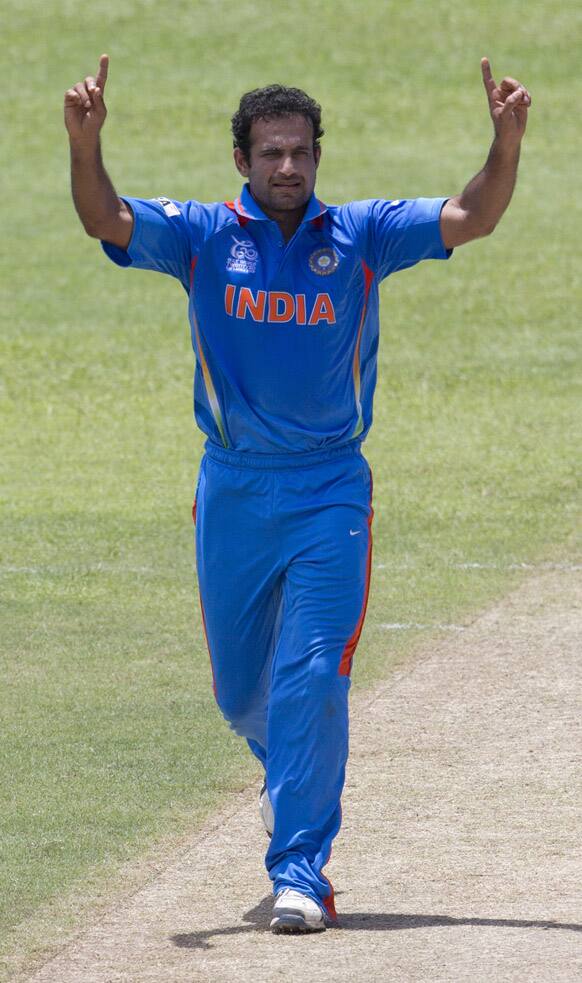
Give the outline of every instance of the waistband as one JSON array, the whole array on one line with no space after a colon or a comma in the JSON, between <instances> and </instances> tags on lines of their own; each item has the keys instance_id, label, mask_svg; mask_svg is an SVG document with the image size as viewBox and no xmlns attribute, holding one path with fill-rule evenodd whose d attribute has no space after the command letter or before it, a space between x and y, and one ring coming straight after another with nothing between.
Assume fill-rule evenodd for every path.
<instances>
[{"instance_id":1,"label":"waistband","mask_svg":"<svg viewBox=\"0 0 582 983\"><path fill-rule=\"evenodd\" d=\"M361 451L361 440L356 439L345 444L314 451L299 453L292 452L272 454L240 452L218 446L208 439L205 444L205 452L211 459L233 467L263 470L283 470L308 467L339 458L360 455Z\"/></svg>"}]
</instances>

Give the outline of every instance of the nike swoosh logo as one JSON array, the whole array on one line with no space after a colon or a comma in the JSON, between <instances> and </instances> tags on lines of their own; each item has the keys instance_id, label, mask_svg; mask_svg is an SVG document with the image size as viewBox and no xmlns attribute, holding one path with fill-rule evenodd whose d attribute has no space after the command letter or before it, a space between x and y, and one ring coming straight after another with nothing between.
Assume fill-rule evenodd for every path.
<instances>
[{"instance_id":1,"label":"nike swoosh logo","mask_svg":"<svg viewBox=\"0 0 582 983\"><path fill-rule=\"evenodd\" d=\"M350 536L354 536L360 534L361 530L355 530L350 529L349 532Z\"/></svg>"}]
</instances>

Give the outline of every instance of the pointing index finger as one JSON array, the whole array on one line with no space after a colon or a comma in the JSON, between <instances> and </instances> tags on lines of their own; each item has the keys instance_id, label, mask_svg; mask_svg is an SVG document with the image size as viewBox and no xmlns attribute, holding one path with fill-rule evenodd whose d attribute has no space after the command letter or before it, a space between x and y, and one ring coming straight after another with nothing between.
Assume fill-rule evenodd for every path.
<instances>
[{"instance_id":1,"label":"pointing index finger","mask_svg":"<svg viewBox=\"0 0 582 983\"><path fill-rule=\"evenodd\" d=\"M95 84L103 94L108 74L109 57L106 53L100 56L99 68Z\"/></svg>"},{"instance_id":2,"label":"pointing index finger","mask_svg":"<svg viewBox=\"0 0 582 983\"><path fill-rule=\"evenodd\" d=\"M481 60L481 66L484 85L488 93L491 94L495 88L495 83L492 75L490 63L488 57L483 57Z\"/></svg>"}]
</instances>

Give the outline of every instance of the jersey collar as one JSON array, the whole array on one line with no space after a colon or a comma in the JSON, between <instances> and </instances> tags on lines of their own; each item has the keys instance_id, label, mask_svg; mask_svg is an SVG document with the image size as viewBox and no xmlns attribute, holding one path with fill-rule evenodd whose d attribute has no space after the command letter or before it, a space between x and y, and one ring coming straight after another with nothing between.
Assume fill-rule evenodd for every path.
<instances>
[{"instance_id":1,"label":"jersey collar","mask_svg":"<svg viewBox=\"0 0 582 983\"><path fill-rule=\"evenodd\" d=\"M242 189L240 197L236 198L234 202L234 208L238 215L245 219L269 221L268 217L261 209L251 194L249 185L245 184ZM302 223L319 219L327 210L327 206L312 194L303 218Z\"/></svg>"}]
</instances>

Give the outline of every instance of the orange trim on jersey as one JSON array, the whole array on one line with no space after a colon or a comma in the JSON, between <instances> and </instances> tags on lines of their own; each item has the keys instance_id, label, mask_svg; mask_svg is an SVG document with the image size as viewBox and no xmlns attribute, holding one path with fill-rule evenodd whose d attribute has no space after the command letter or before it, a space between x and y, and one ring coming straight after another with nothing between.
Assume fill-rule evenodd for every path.
<instances>
[{"instance_id":1,"label":"orange trim on jersey","mask_svg":"<svg viewBox=\"0 0 582 983\"><path fill-rule=\"evenodd\" d=\"M194 302L193 301L191 309L191 320L196 342L195 351L196 357L201 369L208 399L210 409L212 413L224 447L228 447L219 402L206 359L204 354ZM191 262L190 285L190 293L193 294L194 284L194 278L198 257L195 257Z\"/></svg>"},{"instance_id":2,"label":"orange trim on jersey","mask_svg":"<svg viewBox=\"0 0 582 983\"><path fill-rule=\"evenodd\" d=\"M371 577L372 561L372 524L374 513L372 506L373 482L371 476L371 482L368 524L368 545L366 567L366 577L363 602L359 618L354 630L343 651L339 666L339 675L344 675L349 676L351 672L353 657L360 638L366 614L369 595Z\"/></svg>"},{"instance_id":3,"label":"orange trim on jersey","mask_svg":"<svg viewBox=\"0 0 582 983\"><path fill-rule=\"evenodd\" d=\"M369 293L374 276L374 272L369 268L362 258L361 263L364 274L365 280L365 304L367 304Z\"/></svg>"},{"instance_id":4,"label":"orange trim on jersey","mask_svg":"<svg viewBox=\"0 0 582 983\"><path fill-rule=\"evenodd\" d=\"M366 316L369 294L374 277L374 273L367 265L363 259L361 259L361 264L364 277L364 301L356 341L353 364L353 370L354 390L356 405L358 412L358 419L352 437L358 436L363 431L363 416L361 402L360 403L361 389L360 358L360 347L361 337Z\"/></svg>"},{"instance_id":5,"label":"orange trim on jersey","mask_svg":"<svg viewBox=\"0 0 582 983\"><path fill-rule=\"evenodd\" d=\"M238 214L249 219L251 216L247 213L245 208L243 205L240 197L237 197L234 202L234 206Z\"/></svg>"},{"instance_id":6,"label":"orange trim on jersey","mask_svg":"<svg viewBox=\"0 0 582 983\"><path fill-rule=\"evenodd\" d=\"M243 228L249 221L251 217L244 213L244 209L239 199L237 197L236 201L225 201L224 204L232 211L236 214L239 223ZM240 207L242 211L238 211Z\"/></svg>"}]
</instances>

